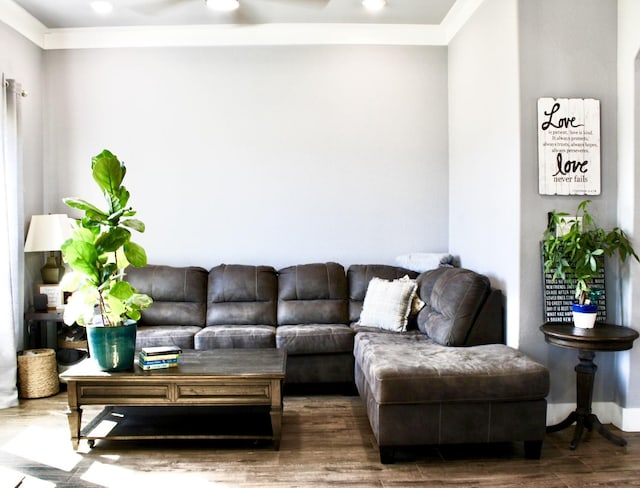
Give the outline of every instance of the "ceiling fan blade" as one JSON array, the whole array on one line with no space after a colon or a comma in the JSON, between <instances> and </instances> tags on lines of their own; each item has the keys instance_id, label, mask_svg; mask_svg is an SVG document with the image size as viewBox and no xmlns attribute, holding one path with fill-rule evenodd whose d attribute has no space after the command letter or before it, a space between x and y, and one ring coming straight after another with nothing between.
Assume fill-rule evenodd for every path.
<instances>
[{"instance_id":1,"label":"ceiling fan blade","mask_svg":"<svg viewBox=\"0 0 640 488\"><path fill-rule=\"evenodd\" d=\"M270 2L279 3L291 7L299 7L309 9L324 9L329 4L330 0L263 0Z\"/></svg>"},{"instance_id":2,"label":"ceiling fan blade","mask_svg":"<svg viewBox=\"0 0 640 488\"><path fill-rule=\"evenodd\" d=\"M184 2L186 0L148 0L132 6L129 8L133 11L143 15L156 15L173 8Z\"/></svg>"}]
</instances>

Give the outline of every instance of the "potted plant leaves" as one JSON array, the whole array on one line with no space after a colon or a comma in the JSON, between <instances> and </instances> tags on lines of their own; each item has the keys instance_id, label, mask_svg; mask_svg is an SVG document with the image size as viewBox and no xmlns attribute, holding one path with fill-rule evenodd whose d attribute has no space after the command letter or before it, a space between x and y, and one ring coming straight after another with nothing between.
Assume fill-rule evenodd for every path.
<instances>
[{"instance_id":1,"label":"potted plant leaves","mask_svg":"<svg viewBox=\"0 0 640 488\"><path fill-rule=\"evenodd\" d=\"M129 204L130 192L122 185L127 169L110 151L105 150L91 159L92 177L105 197L106 209L102 209L82 199L76 198L63 198L64 203L70 207L82 211L84 215L79 219L71 237L61 247L64 260L73 270L65 275L61 284L63 290L72 292L64 311L64 320L66 324L76 323L87 326L87 335L90 355L102 370L113 371L133 368L137 324L143 310L152 305L152 298L138 292L124 279L127 266L144 267L147 263L146 251L132 240L132 231L144 232L145 224L134 217L136 212Z\"/></svg>"},{"instance_id":2,"label":"potted plant leaves","mask_svg":"<svg viewBox=\"0 0 640 488\"><path fill-rule=\"evenodd\" d=\"M640 261L624 231L617 226L608 231L598 226L587 208L591 200L585 200L578 205L575 215L555 211L551 212L548 224L543 237L543 249L544 269L546 273L552 273L552 279L565 281L575 288L575 302L572 306L574 314L574 323L576 327L590 328L594 326L598 307L598 300L603 291L592 288L594 279L600 276L605 257L618 257L622 263L630 256Z\"/></svg>"}]
</instances>

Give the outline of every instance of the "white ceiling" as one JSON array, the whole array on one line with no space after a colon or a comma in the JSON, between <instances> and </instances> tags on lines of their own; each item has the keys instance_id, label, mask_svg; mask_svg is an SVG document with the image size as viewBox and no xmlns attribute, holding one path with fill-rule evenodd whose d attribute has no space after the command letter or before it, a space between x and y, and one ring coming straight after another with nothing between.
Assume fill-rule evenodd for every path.
<instances>
[{"instance_id":1,"label":"white ceiling","mask_svg":"<svg viewBox=\"0 0 640 488\"><path fill-rule=\"evenodd\" d=\"M90 7L90 0L13 0L48 28L66 28L165 25L226 24L310 23L422 24L439 25L457 0L387 0L387 4L382 10L373 12L365 10L360 0L240 0L240 7L234 12L217 12L206 7L204 0L112 0L114 8L111 13L104 15L97 14Z\"/></svg>"},{"instance_id":2,"label":"white ceiling","mask_svg":"<svg viewBox=\"0 0 640 488\"><path fill-rule=\"evenodd\" d=\"M446 45L484 0L387 0L387 5L378 12L367 11L359 0L240 0L240 7L234 12L216 12L206 7L205 0L111 0L114 10L106 15L98 15L90 7L91 0L0 0L0 20L45 50L64 49L175 46L282 45L319 45L323 44L376 45Z\"/></svg>"}]
</instances>

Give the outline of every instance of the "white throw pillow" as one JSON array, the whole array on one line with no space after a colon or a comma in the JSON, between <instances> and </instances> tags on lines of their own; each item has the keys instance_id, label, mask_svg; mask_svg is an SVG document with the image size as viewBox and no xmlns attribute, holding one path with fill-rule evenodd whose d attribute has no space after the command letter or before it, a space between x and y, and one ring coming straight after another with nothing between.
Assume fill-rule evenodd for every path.
<instances>
[{"instance_id":1,"label":"white throw pillow","mask_svg":"<svg viewBox=\"0 0 640 488\"><path fill-rule=\"evenodd\" d=\"M390 281L374 277L369 283L360 316L359 325L401 332L406 330L408 318L411 310L417 287L415 280L401 279Z\"/></svg>"},{"instance_id":2,"label":"white throw pillow","mask_svg":"<svg viewBox=\"0 0 640 488\"><path fill-rule=\"evenodd\" d=\"M396 257L396 262L402 267L421 273L428 270L435 269L441 266L455 266L455 259L450 253L411 253L409 254L401 255Z\"/></svg>"}]
</instances>

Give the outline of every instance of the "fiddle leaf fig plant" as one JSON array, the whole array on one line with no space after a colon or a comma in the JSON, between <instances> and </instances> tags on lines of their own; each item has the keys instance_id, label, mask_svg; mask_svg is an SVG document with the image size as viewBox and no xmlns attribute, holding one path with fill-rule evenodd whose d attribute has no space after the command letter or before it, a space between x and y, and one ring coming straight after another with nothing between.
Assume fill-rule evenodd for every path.
<instances>
[{"instance_id":1,"label":"fiddle leaf fig plant","mask_svg":"<svg viewBox=\"0 0 640 488\"><path fill-rule=\"evenodd\" d=\"M65 204L84 213L69 239L61 245L63 258L73 270L65 275L61 284L63 290L73 292L64 311L64 323L85 325L99 323L108 326L120 325L127 320L140 320L140 311L152 306L152 298L140 293L124 280L125 270L129 265L140 267L147 266L147 257L144 248L132 241L132 231L145 232L144 222L133 218L137 212L128 204L130 195L123 183L127 168L110 151L105 150L91 159L92 177L106 198L106 209L102 209L82 199L76 198L63 198Z\"/></svg>"},{"instance_id":2,"label":"fiddle leaf fig plant","mask_svg":"<svg viewBox=\"0 0 640 488\"><path fill-rule=\"evenodd\" d=\"M565 280L575 288L575 298L578 304L596 303L603 292L592 287L593 279L599 276L604 256L611 257L617 255L622 263L630 256L640 261L625 232L619 226L607 231L597 225L594 219L587 209L590 200L585 200L578 205L575 215L555 211L551 212L549 222L543 237L543 255L545 272L552 273L552 280Z\"/></svg>"}]
</instances>

